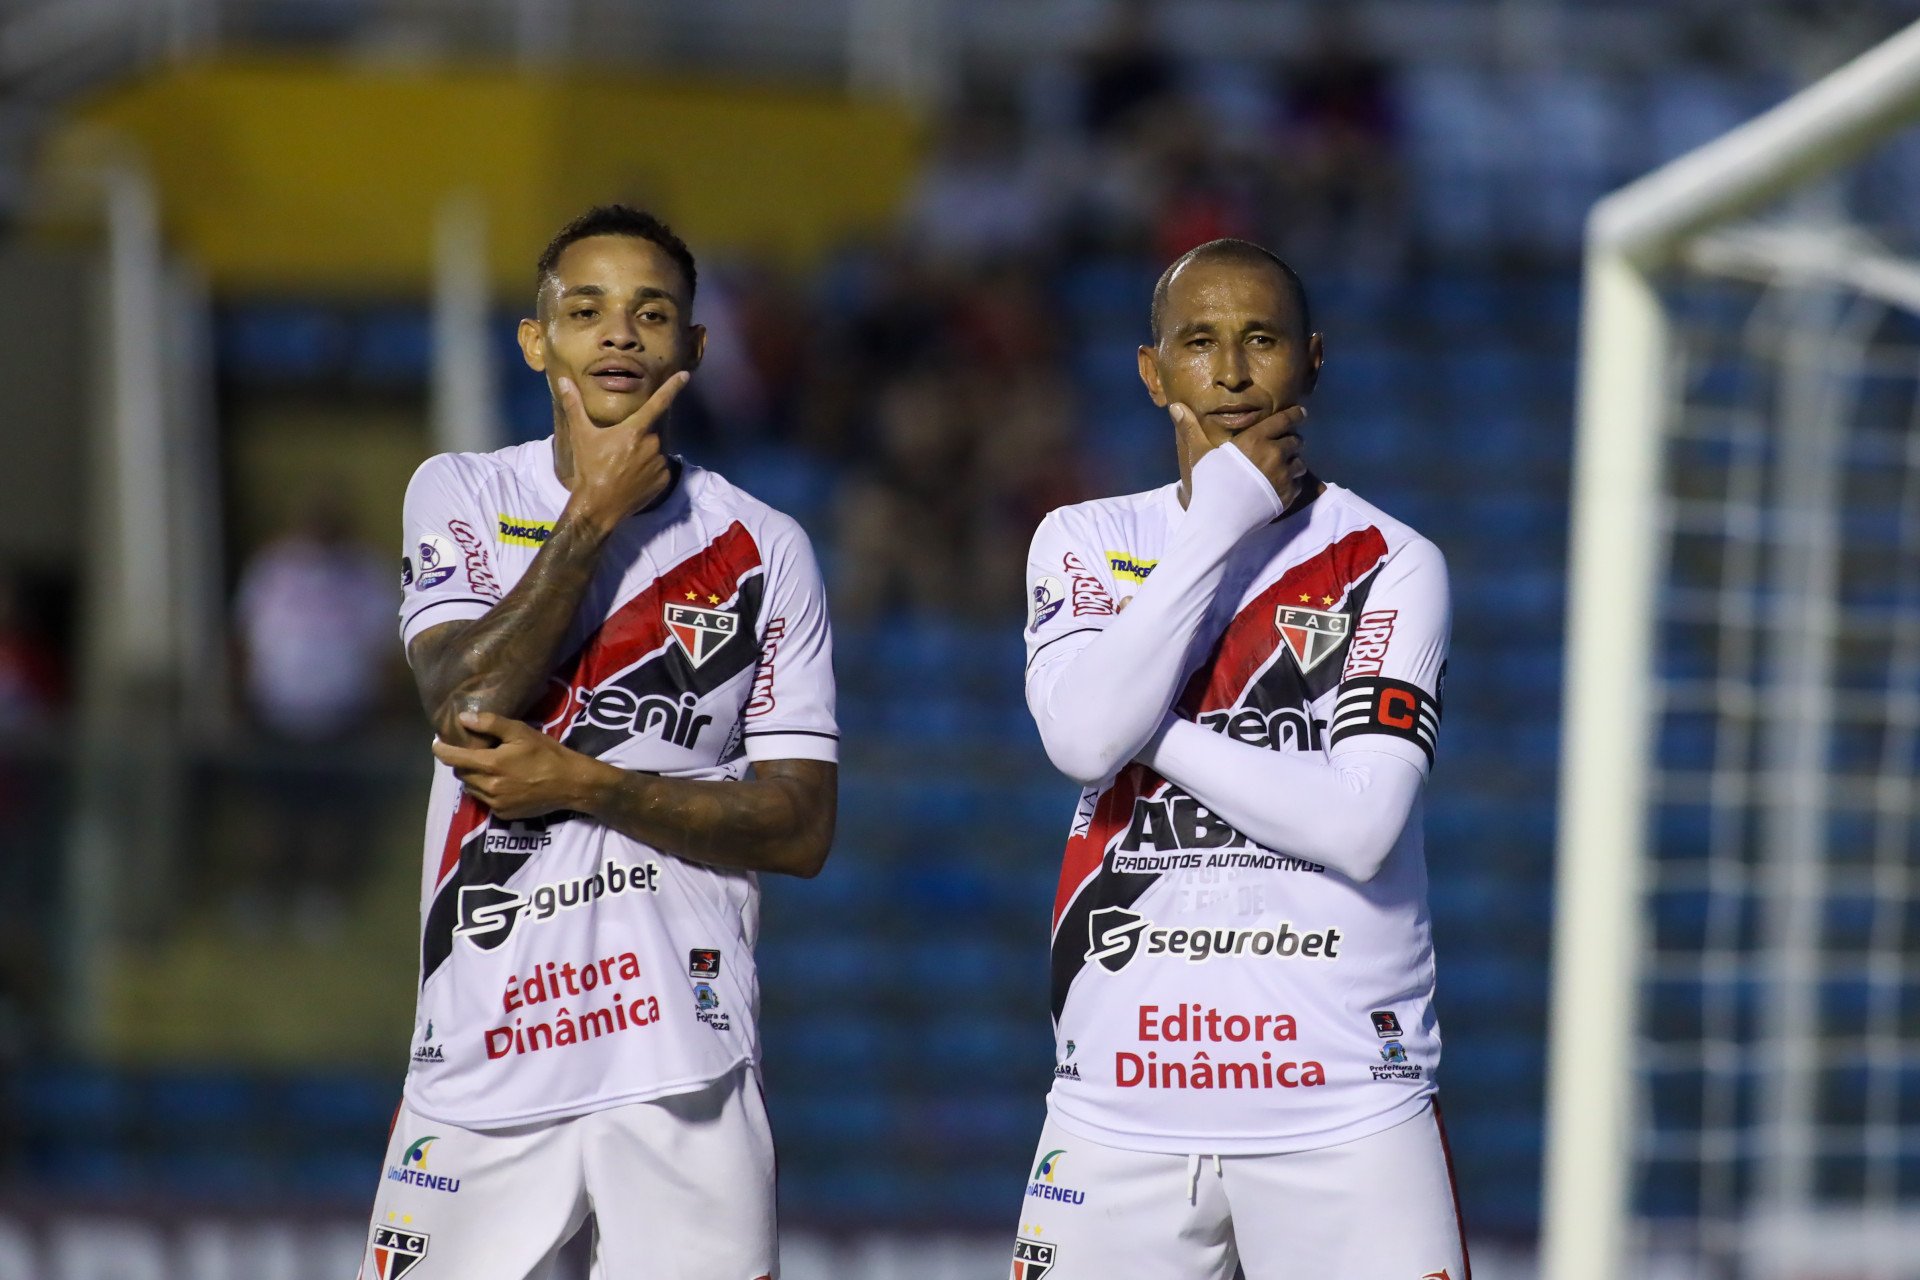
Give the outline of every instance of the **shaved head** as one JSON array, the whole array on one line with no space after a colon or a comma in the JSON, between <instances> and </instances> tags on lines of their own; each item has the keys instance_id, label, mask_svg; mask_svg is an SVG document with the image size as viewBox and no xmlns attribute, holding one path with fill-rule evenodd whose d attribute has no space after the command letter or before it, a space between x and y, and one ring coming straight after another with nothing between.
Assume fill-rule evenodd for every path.
<instances>
[{"instance_id":1,"label":"shaved head","mask_svg":"<svg viewBox=\"0 0 1920 1280\"><path fill-rule=\"evenodd\" d=\"M1298 336L1303 340L1313 332L1310 308L1304 285L1297 273L1275 254L1261 246L1246 240L1227 238L1213 240L1188 251L1169 265L1159 278L1153 290L1150 311L1150 331L1152 343L1157 344L1160 339L1172 281L1184 268L1197 263L1247 266L1271 271L1280 283L1284 294L1290 300L1299 328Z\"/></svg>"}]
</instances>

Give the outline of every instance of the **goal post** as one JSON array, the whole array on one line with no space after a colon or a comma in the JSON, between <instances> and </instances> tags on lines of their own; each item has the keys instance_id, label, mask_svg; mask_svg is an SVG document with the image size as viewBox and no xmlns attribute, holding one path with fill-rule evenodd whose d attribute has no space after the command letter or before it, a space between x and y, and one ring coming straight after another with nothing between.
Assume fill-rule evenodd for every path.
<instances>
[{"instance_id":1,"label":"goal post","mask_svg":"<svg viewBox=\"0 0 1920 1280\"><path fill-rule=\"evenodd\" d=\"M1663 575L1675 548L1667 455L1680 370L1668 278L1681 268L1759 281L1778 273L1826 298L1826 315L1839 325L1853 294L1908 313L1920 312L1920 270L1837 231L1744 232L1740 219L1818 183L1920 116L1920 23L1916 23L1773 109L1607 197L1592 210L1587 229L1573 493L1541 1257L1543 1280L1604 1280L1650 1275L1635 1214L1646 1088L1639 1061L1649 930L1649 875L1663 691L1658 675ZM1821 892L1819 779L1784 797L1761 854L1773 893L1765 937L1806 943ZM1820 639L1831 620L1815 618L1799 645L1778 640L1765 691L1788 707L1754 746L1770 780L1819 769L1817 728L1830 711L1816 695L1827 654ZM1760 1034L1784 1054L1768 1085L1756 1095L1779 1144L1807 1143L1812 1124L1799 1102L1811 1023L1776 1009ZM1790 556L1765 556L1771 585L1814 591L1839 551L1813 544ZM1804 1150L1799 1168L1768 1169L1741 1202L1805 1208ZM1791 387L1791 370L1781 372L1774 409L1831 417L1817 372ZM1795 436L1813 480L1834 441L1810 429ZM1754 977L1807 995L1812 978L1778 961ZM1767 301L1743 322L1752 333L1772 333L1782 321ZM1746 696L1722 678L1720 696Z\"/></svg>"}]
</instances>

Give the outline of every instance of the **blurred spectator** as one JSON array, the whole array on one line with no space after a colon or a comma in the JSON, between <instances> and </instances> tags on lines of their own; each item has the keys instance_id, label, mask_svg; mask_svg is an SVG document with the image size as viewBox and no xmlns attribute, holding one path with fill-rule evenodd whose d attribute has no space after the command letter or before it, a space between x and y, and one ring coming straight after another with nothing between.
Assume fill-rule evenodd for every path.
<instances>
[{"instance_id":1,"label":"blurred spectator","mask_svg":"<svg viewBox=\"0 0 1920 1280\"><path fill-rule=\"evenodd\" d=\"M907 206L906 223L908 239L915 251L932 260L963 264L1038 249L1048 232L1051 175L1039 173L1022 158L1017 117L998 96L982 93L946 121Z\"/></svg>"},{"instance_id":2,"label":"blurred spectator","mask_svg":"<svg viewBox=\"0 0 1920 1280\"><path fill-rule=\"evenodd\" d=\"M18 580L0 573L0 733L46 727L66 702L60 661L50 639L28 616L24 587Z\"/></svg>"},{"instance_id":3,"label":"blurred spectator","mask_svg":"<svg viewBox=\"0 0 1920 1280\"><path fill-rule=\"evenodd\" d=\"M1176 65L1154 28L1152 0L1116 0L1105 28L1099 34L1083 65L1083 123L1088 135L1097 142L1131 131L1143 115L1174 92Z\"/></svg>"},{"instance_id":4,"label":"blurred spectator","mask_svg":"<svg viewBox=\"0 0 1920 1280\"><path fill-rule=\"evenodd\" d=\"M1404 258L1409 232L1403 206L1405 184L1394 67L1371 50L1347 19L1334 15L1325 17L1312 52L1286 74L1272 208L1277 221L1272 238L1293 256L1314 261L1343 261L1352 267L1384 273Z\"/></svg>"},{"instance_id":5,"label":"blurred spectator","mask_svg":"<svg viewBox=\"0 0 1920 1280\"><path fill-rule=\"evenodd\" d=\"M233 905L244 926L265 931L285 912L308 934L330 933L365 865L369 782L351 748L383 708L395 660L395 586L382 558L351 536L342 508L331 497L311 500L285 534L261 547L244 569L235 602L235 619L244 672L244 693L253 720L269 741L252 763L256 785L243 814L242 859Z\"/></svg>"},{"instance_id":6,"label":"blurred spectator","mask_svg":"<svg viewBox=\"0 0 1920 1280\"><path fill-rule=\"evenodd\" d=\"M311 501L286 534L262 546L243 571L236 599L236 623L244 657L245 691L255 722L275 735L302 744L335 741L365 727L379 707L393 644L395 589L383 557L351 538L343 509L330 497Z\"/></svg>"}]
</instances>

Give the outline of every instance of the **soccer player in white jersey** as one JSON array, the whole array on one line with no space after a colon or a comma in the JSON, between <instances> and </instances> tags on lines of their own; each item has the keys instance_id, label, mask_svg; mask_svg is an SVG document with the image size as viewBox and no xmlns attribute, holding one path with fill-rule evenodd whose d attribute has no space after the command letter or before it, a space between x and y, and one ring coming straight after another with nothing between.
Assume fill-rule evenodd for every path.
<instances>
[{"instance_id":1,"label":"soccer player in white jersey","mask_svg":"<svg viewBox=\"0 0 1920 1280\"><path fill-rule=\"evenodd\" d=\"M1262 247L1231 239L1202 245L1172 264L1157 285L1139 374L1174 426L1180 478L1160 489L1057 509L1038 528L1029 557L1026 696L1052 762L1085 788L1070 832L1054 911L1051 989L1058 1047L1048 1115L1024 1198L1011 1273L1015 1280L1224 1280L1241 1267L1248 1280L1467 1280L1466 1254L1434 1092L1439 1055L1420 802L1435 746L1449 629L1447 571L1437 548L1398 520L1305 469L1299 430L1323 357L1298 276Z\"/></svg>"},{"instance_id":2,"label":"soccer player in white jersey","mask_svg":"<svg viewBox=\"0 0 1920 1280\"><path fill-rule=\"evenodd\" d=\"M776 1273L772 1145L757 1077L757 873L816 874L827 855L836 811L837 745L828 617L810 543L793 520L662 447L667 410L701 359L705 333L692 319L696 264L683 243L651 215L607 205L564 228L539 260L536 316L519 324L523 355L553 388L553 436L491 453L437 455L416 471L405 498L401 635L437 740L423 864L420 984L409 1075L380 1180L362 1280L518 1280L545 1275L559 1247L593 1215L597 1277L613 1280L753 1280Z\"/></svg>"}]
</instances>

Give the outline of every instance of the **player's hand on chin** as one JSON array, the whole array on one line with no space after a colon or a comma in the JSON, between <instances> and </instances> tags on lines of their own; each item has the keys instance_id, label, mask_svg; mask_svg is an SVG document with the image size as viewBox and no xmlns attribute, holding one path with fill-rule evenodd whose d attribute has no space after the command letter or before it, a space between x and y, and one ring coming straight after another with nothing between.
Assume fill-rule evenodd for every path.
<instances>
[{"instance_id":1,"label":"player's hand on chin","mask_svg":"<svg viewBox=\"0 0 1920 1280\"><path fill-rule=\"evenodd\" d=\"M588 759L522 722L488 712L466 712L459 717L463 728L496 740L498 745L481 748L458 747L437 739L431 747L436 758L453 767L466 792L482 802L496 817L511 821L575 807L580 793L581 764Z\"/></svg>"},{"instance_id":2,"label":"player's hand on chin","mask_svg":"<svg viewBox=\"0 0 1920 1280\"><path fill-rule=\"evenodd\" d=\"M671 404L690 379L691 374L683 370L668 378L628 417L608 427L598 427L590 420L576 384L563 376L557 385L574 465L574 481L569 505L607 529L663 495L673 477L659 429Z\"/></svg>"},{"instance_id":3,"label":"player's hand on chin","mask_svg":"<svg viewBox=\"0 0 1920 1280\"><path fill-rule=\"evenodd\" d=\"M1269 481L1286 506L1293 504L1302 477L1306 474L1306 464L1302 456L1303 442L1300 429L1308 414L1303 405L1288 406L1244 428L1229 441L1230 446L1241 449Z\"/></svg>"}]
</instances>

